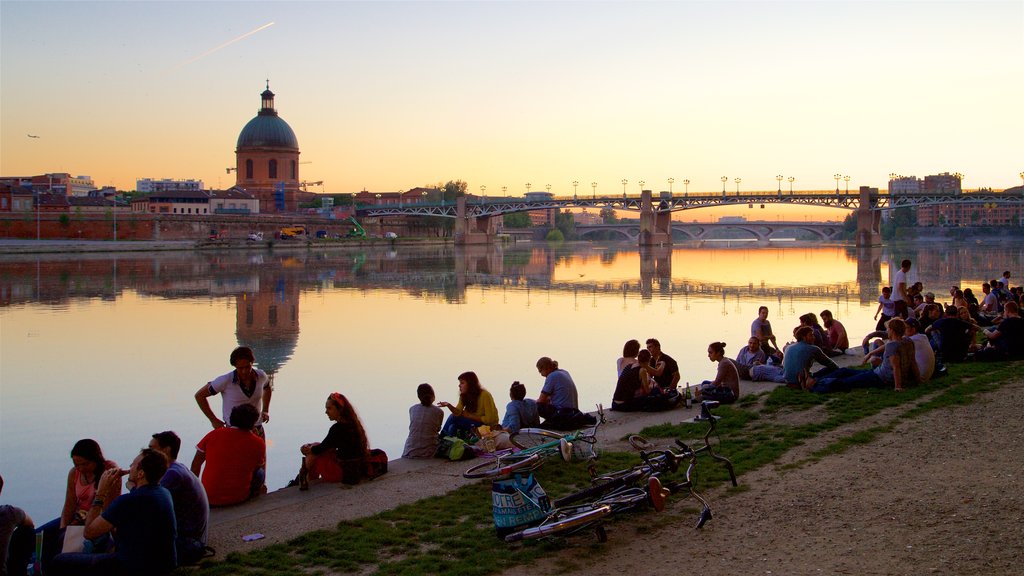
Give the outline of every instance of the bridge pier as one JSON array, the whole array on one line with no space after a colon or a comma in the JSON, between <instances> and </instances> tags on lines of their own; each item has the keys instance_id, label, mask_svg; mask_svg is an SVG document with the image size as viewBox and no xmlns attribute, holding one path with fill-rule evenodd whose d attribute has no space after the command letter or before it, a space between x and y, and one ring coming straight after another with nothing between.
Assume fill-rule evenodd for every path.
<instances>
[{"instance_id":1,"label":"bridge pier","mask_svg":"<svg viewBox=\"0 0 1024 576\"><path fill-rule=\"evenodd\" d=\"M860 186L860 193L859 206L856 211L857 229L856 233L855 244L858 248L863 247L878 246L882 244L882 239L880 231L881 217L880 212L871 210L871 204L870 200L871 194L878 195L878 189L865 186Z\"/></svg>"},{"instance_id":2,"label":"bridge pier","mask_svg":"<svg viewBox=\"0 0 1024 576\"><path fill-rule=\"evenodd\" d=\"M466 197L459 197L456 201L456 212L454 241L456 245L468 245L493 244L496 235L497 220L489 216L467 217L466 212Z\"/></svg>"},{"instance_id":3,"label":"bridge pier","mask_svg":"<svg viewBox=\"0 0 1024 576\"><path fill-rule=\"evenodd\" d=\"M641 198L639 246L672 246L671 226L672 222L671 212L654 212L652 190L642 190Z\"/></svg>"}]
</instances>

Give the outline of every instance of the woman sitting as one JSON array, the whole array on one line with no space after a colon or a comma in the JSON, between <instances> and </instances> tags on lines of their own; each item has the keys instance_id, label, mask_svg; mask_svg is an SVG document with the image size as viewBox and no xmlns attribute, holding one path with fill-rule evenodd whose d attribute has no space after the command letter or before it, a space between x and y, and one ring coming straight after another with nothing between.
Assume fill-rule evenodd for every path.
<instances>
[{"instance_id":1,"label":"woman sitting","mask_svg":"<svg viewBox=\"0 0 1024 576\"><path fill-rule=\"evenodd\" d=\"M43 534L44 547L42 553L41 563L45 565L53 556L60 553L66 527L73 525L84 525L84 521L95 497L100 476L105 470L118 468L117 463L105 459L98 443L91 439L82 439L75 443L70 453L73 467L68 473L66 494L61 516L39 527L36 531ZM119 483L116 495L106 500L105 509L121 492Z\"/></svg>"},{"instance_id":2,"label":"woman sitting","mask_svg":"<svg viewBox=\"0 0 1024 576\"><path fill-rule=\"evenodd\" d=\"M622 356L617 361L617 366L616 375L618 376L622 374L623 370L627 367L633 366L637 364L637 356L641 347L639 341L632 339L625 343Z\"/></svg>"},{"instance_id":3,"label":"woman sitting","mask_svg":"<svg viewBox=\"0 0 1024 576\"><path fill-rule=\"evenodd\" d=\"M301 445L300 451L303 456L303 464L299 474L299 486L304 488L307 480L320 480L331 483L343 482L353 484L359 482L361 475L361 465L369 452L367 439L363 425L351 404L344 395L334 392L328 398L325 405L325 412L330 421L334 422L323 441Z\"/></svg>"},{"instance_id":4,"label":"woman sitting","mask_svg":"<svg viewBox=\"0 0 1024 576\"><path fill-rule=\"evenodd\" d=\"M636 411L647 410L652 397L658 394L657 386L654 382L652 374L653 370L650 364L652 356L648 349L638 351L637 363L625 366L619 376L613 396L611 410L620 411Z\"/></svg>"},{"instance_id":5,"label":"woman sitting","mask_svg":"<svg viewBox=\"0 0 1024 576\"><path fill-rule=\"evenodd\" d=\"M708 358L714 362L718 362L718 371L714 381L703 381L697 388L695 397L697 401L706 400L715 400L723 404L733 403L738 399L740 391L739 386L739 372L734 362L725 356L725 344L721 342L714 342L709 345L708 352Z\"/></svg>"},{"instance_id":6,"label":"woman sitting","mask_svg":"<svg viewBox=\"0 0 1024 576\"><path fill-rule=\"evenodd\" d=\"M474 372L470 371L459 374L459 402L454 406L447 402L439 402L438 406L449 409L452 413L447 420L441 430L441 436L457 436L461 433L464 436L472 435L476 428L484 424L495 429L499 423L497 410L492 395L480 385L479 379Z\"/></svg>"}]
</instances>

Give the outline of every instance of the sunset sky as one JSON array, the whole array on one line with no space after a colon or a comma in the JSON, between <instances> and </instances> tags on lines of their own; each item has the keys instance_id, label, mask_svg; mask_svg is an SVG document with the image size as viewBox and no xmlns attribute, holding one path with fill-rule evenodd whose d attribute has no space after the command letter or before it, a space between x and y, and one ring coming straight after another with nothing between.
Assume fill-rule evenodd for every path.
<instances>
[{"instance_id":1,"label":"sunset sky","mask_svg":"<svg viewBox=\"0 0 1024 576\"><path fill-rule=\"evenodd\" d=\"M579 180L579 193L621 194L624 177L632 195L645 188L680 191L722 190L720 177L741 178L740 190L775 190L777 174L796 177L795 189L833 189L835 173L852 176L849 185L885 187L889 172L920 176L944 172L963 172L965 188L1019 186L1024 162L1024 1L864 2L209 2L4 2L0 4L0 175L58 172L91 175L98 184L133 190L136 178L197 178L213 189L233 185L234 147L240 130L259 108L259 95L269 77L279 113L294 129L302 151L301 180L326 182L317 192L392 191L453 179L466 180L474 193L484 184L488 195L543 189L549 183L556 194L572 194L572 180Z\"/></svg>"}]
</instances>

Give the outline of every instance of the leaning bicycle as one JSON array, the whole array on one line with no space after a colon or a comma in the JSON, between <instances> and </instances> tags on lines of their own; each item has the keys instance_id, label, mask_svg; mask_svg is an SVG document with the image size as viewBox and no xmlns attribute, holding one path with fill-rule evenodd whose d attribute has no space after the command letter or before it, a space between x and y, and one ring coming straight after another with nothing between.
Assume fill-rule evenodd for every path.
<instances>
[{"instance_id":1,"label":"leaning bicycle","mask_svg":"<svg viewBox=\"0 0 1024 576\"><path fill-rule=\"evenodd\" d=\"M493 459L478 464L465 471L462 475L467 478L495 478L509 475L516 472L524 472L536 469L549 457L559 455L565 461L596 458L595 447L597 430L605 420L602 405L597 405L597 421L594 426L569 433L562 433L536 428L525 428L510 436L510 440L519 450L504 450L497 453Z\"/></svg>"}]
</instances>

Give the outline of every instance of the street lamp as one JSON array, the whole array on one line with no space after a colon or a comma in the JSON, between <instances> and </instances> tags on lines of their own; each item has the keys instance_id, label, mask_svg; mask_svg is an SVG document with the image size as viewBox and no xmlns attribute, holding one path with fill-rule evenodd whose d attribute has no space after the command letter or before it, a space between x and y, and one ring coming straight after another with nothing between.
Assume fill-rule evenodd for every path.
<instances>
[{"instance_id":1,"label":"street lamp","mask_svg":"<svg viewBox=\"0 0 1024 576\"><path fill-rule=\"evenodd\" d=\"M591 184L592 188L593 200L596 200L596 192L597 182L592 182Z\"/></svg>"},{"instance_id":2,"label":"street lamp","mask_svg":"<svg viewBox=\"0 0 1024 576\"><path fill-rule=\"evenodd\" d=\"M736 195L739 196L739 185L741 181L741 178L738 177L734 179L735 185L736 183Z\"/></svg>"},{"instance_id":3,"label":"street lamp","mask_svg":"<svg viewBox=\"0 0 1024 576\"><path fill-rule=\"evenodd\" d=\"M628 185L628 181L627 179L623 179L622 178L621 183L623 186L623 198L625 199L627 194L626 193L626 186Z\"/></svg>"},{"instance_id":4,"label":"street lamp","mask_svg":"<svg viewBox=\"0 0 1024 576\"><path fill-rule=\"evenodd\" d=\"M507 196L507 186L502 186L502 188L503 196Z\"/></svg>"},{"instance_id":5,"label":"street lamp","mask_svg":"<svg viewBox=\"0 0 1024 576\"><path fill-rule=\"evenodd\" d=\"M552 187L550 184L546 184L545 187L546 190L549 195Z\"/></svg>"},{"instance_id":6,"label":"street lamp","mask_svg":"<svg viewBox=\"0 0 1024 576\"><path fill-rule=\"evenodd\" d=\"M688 196L688 186L690 182L690 180L688 179L686 179L683 181L684 185L684 194Z\"/></svg>"},{"instance_id":7,"label":"street lamp","mask_svg":"<svg viewBox=\"0 0 1024 576\"><path fill-rule=\"evenodd\" d=\"M428 193L425 189L421 194L423 198L423 203L426 204L427 202L427 195ZM353 204L354 206L354 202L353 200Z\"/></svg>"},{"instance_id":8,"label":"street lamp","mask_svg":"<svg viewBox=\"0 0 1024 576\"><path fill-rule=\"evenodd\" d=\"M789 186L790 184L789 191L790 195L793 195L793 182L795 181L795 177L790 176L791 177L788 177Z\"/></svg>"},{"instance_id":9,"label":"street lamp","mask_svg":"<svg viewBox=\"0 0 1024 576\"><path fill-rule=\"evenodd\" d=\"M639 180L638 183L641 193L642 193L644 188L645 182L644 180Z\"/></svg>"},{"instance_id":10,"label":"street lamp","mask_svg":"<svg viewBox=\"0 0 1024 576\"><path fill-rule=\"evenodd\" d=\"M722 191L723 197L725 196L726 192L726 182L728 181L728 177L723 175L720 179L723 185L723 189Z\"/></svg>"},{"instance_id":11,"label":"street lamp","mask_svg":"<svg viewBox=\"0 0 1024 576\"><path fill-rule=\"evenodd\" d=\"M527 193L531 192L530 191L531 185L532 184L528 182L525 184L526 190Z\"/></svg>"},{"instance_id":12,"label":"street lamp","mask_svg":"<svg viewBox=\"0 0 1024 576\"><path fill-rule=\"evenodd\" d=\"M784 177L782 175L778 175L777 174L776 179L778 183L778 192L781 196L781 183Z\"/></svg>"},{"instance_id":13,"label":"street lamp","mask_svg":"<svg viewBox=\"0 0 1024 576\"><path fill-rule=\"evenodd\" d=\"M670 190L669 191L671 196L672 194L672 189L674 181L675 181L674 178L670 177L669 179L668 177L668 182Z\"/></svg>"},{"instance_id":14,"label":"street lamp","mask_svg":"<svg viewBox=\"0 0 1024 576\"><path fill-rule=\"evenodd\" d=\"M481 204L484 202L486 186L485 185L481 185L480 187L481 193Z\"/></svg>"},{"instance_id":15,"label":"street lamp","mask_svg":"<svg viewBox=\"0 0 1024 576\"><path fill-rule=\"evenodd\" d=\"M849 194L849 182L851 178L849 175L845 175L843 178L845 182L845 190L846 194Z\"/></svg>"},{"instance_id":16,"label":"street lamp","mask_svg":"<svg viewBox=\"0 0 1024 576\"><path fill-rule=\"evenodd\" d=\"M842 177L842 175L837 173L838 174L834 174L834 178L836 181L836 192L838 195L839 191L839 181Z\"/></svg>"}]
</instances>

